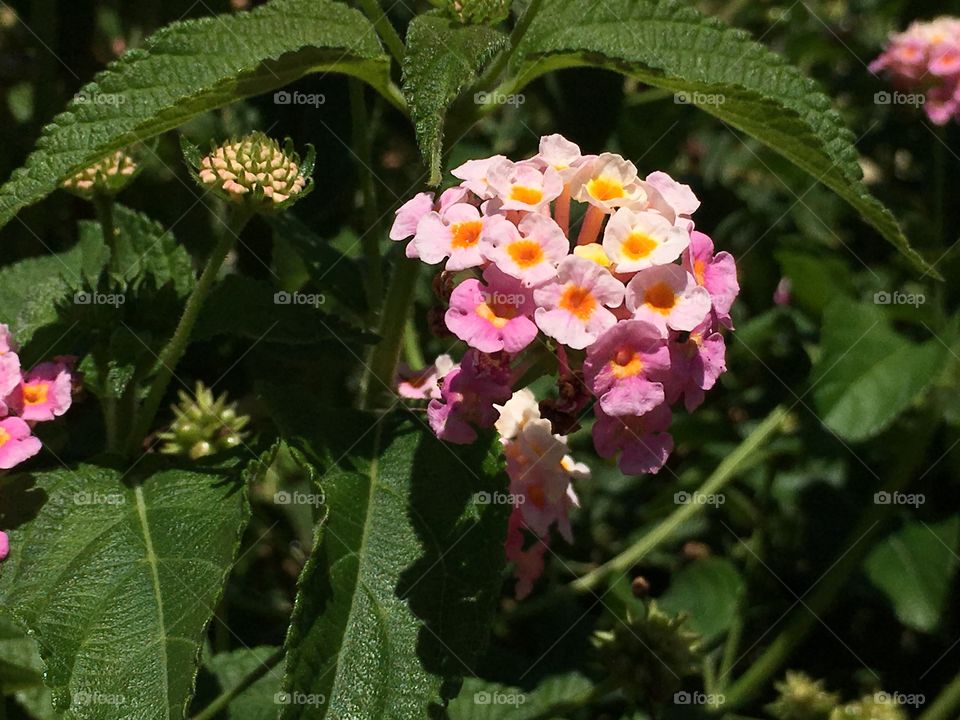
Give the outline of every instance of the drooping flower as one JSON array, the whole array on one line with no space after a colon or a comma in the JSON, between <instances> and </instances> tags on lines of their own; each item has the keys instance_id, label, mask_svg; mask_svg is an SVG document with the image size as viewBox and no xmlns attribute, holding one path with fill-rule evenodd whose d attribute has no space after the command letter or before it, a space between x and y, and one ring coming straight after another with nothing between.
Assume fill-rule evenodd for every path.
<instances>
[{"instance_id":1,"label":"drooping flower","mask_svg":"<svg viewBox=\"0 0 960 720\"><path fill-rule=\"evenodd\" d=\"M557 266L569 252L569 240L555 221L548 217L536 214L528 214L516 227L514 232L507 231L499 233L493 238L486 252L488 259L495 263L503 272L520 279L529 287L534 287L554 278L557 272Z\"/></svg>"},{"instance_id":2,"label":"drooping flower","mask_svg":"<svg viewBox=\"0 0 960 720\"><path fill-rule=\"evenodd\" d=\"M616 323L616 317L607 308L617 307L623 302L624 286L606 270L595 263L576 256L568 256L559 265L557 279L534 291L534 298L537 305L535 316L537 324L545 334L574 349L582 349L593 343L599 335Z\"/></svg>"},{"instance_id":3,"label":"drooping flower","mask_svg":"<svg viewBox=\"0 0 960 720\"><path fill-rule=\"evenodd\" d=\"M637 273L629 282L626 289L626 305L636 318L649 322L664 332L668 329L680 331L691 331L704 320L711 308L711 299L707 290L699 286L692 275L679 266L670 264L652 267Z\"/></svg>"},{"instance_id":4,"label":"drooping flower","mask_svg":"<svg viewBox=\"0 0 960 720\"><path fill-rule=\"evenodd\" d=\"M518 353L532 342L538 331L532 319L535 310L532 292L519 280L504 273L493 264L483 271L484 284L473 278L461 282L453 291L445 318L446 327L464 342L482 352L490 353L504 350L509 353Z\"/></svg>"},{"instance_id":5,"label":"drooping flower","mask_svg":"<svg viewBox=\"0 0 960 720\"><path fill-rule=\"evenodd\" d=\"M489 184L488 174L491 168L506 158L502 155L496 155L489 158L470 160L451 171L452 175L463 181L461 186L472 192L483 201L494 197L495 193Z\"/></svg>"},{"instance_id":6,"label":"drooping flower","mask_svg":"<svg viewBox=\"0 0 960 720\"><path fill-rule=\"evenodd\" d=\"M716 383L720 375L726 370L725 359L725 343L722 335L713 328L712 323L708 320L690 332L685 342L678 339L671 341L669 345L670 361L670 372L664 383L667 403L676 403L682 397L688 411L693 412L703 401L705 391L710 390Z\"/></svg>"},{"instance_id":7,"label":"drooping flower","mask_svg":"<svg viewBox=\"0 0 960 720\"><path fill-rule=\"evenodd\" d=\"M476 440L477 434L474 426L484 428L493 426L499 416L493 404L506 402L511 396L509 372L476 350L468 350L459 367L452 370L443 378L440 399L431 400L427 410L428 421L435 434L441 439L457 444L468 444Z\"/></svg>"},{"instance_id":8,"label":"drooping flower","mask_svg":"<svg viewBox=\"0 0 960 720\"><path fill-rule=\"evenodd\" d=\"M675 262L691 241L687 231L675 225L658 212L646 211L635 212L628 208L620 208L609 221L604 232L603 249L612 262L614 271L618 273L629 273L655 266Z\"/></svg>"},{"instance_id":9,"label":"drooping flower","mask_svg":"<svg viewBox=\"0 0 960 720\"><path fill-rule=\"evenodd\" d=\"M664 404L641 416L610 416L599 406L594 406L597 418L593 428L593 436L595 448L601 457L610 458L621 452L618 464L621 471L628 475L655 474L663 467L673 448L673 439L667 432L673 416L668 406Z\"/></svg>"},{"instance_id":10,"label":"drooping flower","mask_svg":"<svg viewBox=\"0 0 960 720\"><path fill-rule=\"evenodd\" d=\"M400 397L413 400L441 399L440 380L446 376L456 366L450 355L444 354L437 357L433 364L419 370L414 370L402 362L399 366L395 383L397 392Z\"/></svg>"},{"instance_id":11,"label":"drooping flower","mask_svg":"<svg viewBox=\"0 0 960 720\"><path fill-rule=\"evenodd\" d=\"M21 417L8 417L0 420L0 470L8 470L34 456L39 452L42 446L40 440L33 436L30 426Z\"/></svg>"},{"instance_id":12,"label":"drooping flower","mask_svg":"<svg viewBox=\"0 0 960 720\"><path fill-rule=\"evenodd\" d=\"M12 397L10 404L24 420L35 422L49 421L65 413L72 405L72 375L70 366L64 362L46 362L38 365L25 375L21 384Z\"/></svg>"},{"instance_id":13,"label":"drooping flower","mask_svg":"<svg viewBox=\"0 0 960 720\"><path fill-rule=\"evenodd\" d=\"M529 162L515 163L505 158L489 168L488 182L490 187L501 201L501 209L507 211L538 212L559 196L563 189L563 182L559 173L551 167L539 168L535 163Z\"/></svg>"},{"instance_id":14,"label":"drooping flower","mask_svg":"<svg viewBox=\"0 0 960 720\"><path fill-rule=\"evenodd\" d=\"M532 592L534 582L543 574L545 564L544 559L545 554L548 549L549 536L541 537L535 537L532 543L525 549L524 521L519 507L515 507L511 513L508 523L507 535L504 547L506 560L514 565L514 575L516 579L515 596L517 600L522 600Z\"/></svg>"},{"instance_id":15,"label":"drooping flower","mask_svg":"<svg viewBox=\"0 0 960 720\"><path fill-rule=\"evenodd\" d=\"M739 287L735 262L732 256L726 251L714 254L714 244L710 237L700 231L693 231L690 236L690 245L683 259L683 267L694 276L698 285L702 286L709 292L714 312L719 322L728 328L732 328L730 309L739 292Z\"/></svg>"},{"instance_id":16,"label":"drooping flower","mask_svg":"<svg viewBox=\"0 0 960 720\"><path fill-rule=\"evenodd\" d=\"M431 264L436 264L446 259L445 270L457 271L485 264L485 254L493 240L507 234L515 234L516 228L503 217L496 215L482 215L479 209L472 205L464 203L456 203L439 212L430 212L420 220L414 240L417 252L422 261Z\"/></svg>"},{"instance_id":17,"label":"drooping flower","mask_svg":"<svg viewBox=\"0 0 960 720\"><path fill-rule=\"evenodd\" d=\"M665 172L655 171L647 176L645 180L645 187L648 197L648 203L651 209L658 211L672 223L689 231L693 229L693 222L691 217L701 204L692 189L687 185L678 182Z\"/></svg>"},{"instance_id":18,"label":"drooping flower","mask_svg":"<svg viewBox=\"0 0 960 720\"><path fill-rule=\"evenodd\" d=\"M670 367L670 352L659 329L643 320L631 320L618 323L601 335L595 343L589 347L584 365L584 378L598 399L600 405L608 415L642 415L664 402L664 386L654 378L660 378Z\"/></svg>"}]
</instances>

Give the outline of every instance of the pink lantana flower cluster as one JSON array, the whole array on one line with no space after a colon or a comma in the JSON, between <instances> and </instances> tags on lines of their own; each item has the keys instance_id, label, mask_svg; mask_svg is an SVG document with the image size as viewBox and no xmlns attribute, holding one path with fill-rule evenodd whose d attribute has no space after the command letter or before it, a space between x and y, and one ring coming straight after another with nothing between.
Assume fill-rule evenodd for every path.
<instances>
[{"instance_id":1,"label":"pink lantana flower cluster","mask_svg":"<svg viewBox=\"0 0 960 720\"><path fill-rule=\"evenodd\" d=\"M903 32L891 35L887 49L868 66L872 72L887 71L896 87L909 91L915 90L925 93L924 109L931 121L939 125L944 125L952 119L960 118L960 19L944 16L925 22L914 22Z\"/></svg>"},{"instance_id":2,"label":"pink lantana flower cluster","mask_svg":"<svg viewBox=\"0 0 960 720\"><path fill-rule=\"evenodd\" d=\"M427 399L430 427L443 441L473 443L478 429L497 425L506 454L513 497L526 499L515 507L506 549L518 572L518 594L526 594L542 566L550 525L569 539L568 509L577 504L570 480L588 474L566 454L566 437L594 402L593 444L603 458L616 458L624 474L657 473L674 447L669 431L673 406L681 402L691 412L725 369L725 345L721 330L732 327L730 309L739 291L734 259L728 252L716 252L711 238L696 229L692 216L701 204L691 189L660 171L642 177L633 163L616 154L584 155L578 146L559 135L542 137L538 155L518 163L502 156L470 161L452 171L462 182L438 195L419 193L399 209L390 236L394 241L407 241L406 255L442 269L434 285L445 302L443 328L470 346L459 365L447 359L423 371L400 376L400 395ZM514 395L513 386L548 352L556 356L558 397L537 404L527 390ZM532 531L538 542L524 550L521 525ZM410 378L420 383L412 393Z\"/></svg>"},{"instance_id":3,"label":"pink lantana flower cluster","mask_svg":"<svg viewBox=\"0 0 960 720\"><path fill-rule=\"evenodd\" d=\"M41 450L41 441L33 435L32 428L36 423L52 420L69 410L72 400L72 358L59 358L51 362L42 363L27 371L22 369L16 346L7 325L0 323L0 471L8 470L36 455ZM6 557L9 549L7 536L0 531L0 560Z\"/></svg>"}]
</instances>

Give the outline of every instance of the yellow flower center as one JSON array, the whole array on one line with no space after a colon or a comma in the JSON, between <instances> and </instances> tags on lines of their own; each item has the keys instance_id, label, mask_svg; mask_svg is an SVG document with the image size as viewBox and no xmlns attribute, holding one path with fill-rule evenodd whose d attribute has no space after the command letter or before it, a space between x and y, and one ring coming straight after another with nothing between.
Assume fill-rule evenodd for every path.
<instances>
[{"instance_id":1,"label":"yellow flower center","mask_svg":"<svg viewBox=\"0 0 960 720\"><path fill-rule=\"evenodd\" d=\"M588 288L577 286L570 286L564 290L558 304L560 308L569 312L579 319L585 321L589 319L597 305L597 301L593 296Z\"/></svg>"},{"instance_id":2,"label":"yellow flower center","mask_svg":"<svg viewBox=\"0 0 960 720\"><path fill-rule=\"evenodd\" d=\"M0 428L0 449L4 446L10 441L11 437L9 433L3 428Z\"/></svg>"},{"instance_id":3,"label":"yellow flower center","mask_svg":"<svg viewBox=\"0 0 960 720\"><path fill-rule=\"evenodd\" d=\"M644 304L648 305L654 310L664 315L668 315L676 304L677 297L672 288L664 282L661 281L646 289L644 300Z\"/></svg>"},{"instance_id":4,"label":"yellow flower center","mask_svg":"<svg viewBox=\"0 0 960 720\"><path fill-rule=\"evenodd\" d=\"M645 234L640 232L632 232L624 241L621 247L621 251L629 260L638 260L647 257L658 245L657 241Z\"/></svg>"},{"instance_id":5,"label":"yellow flower center","mask_svg":"<svg viewBox=\"0 0 960 720\"><path fill-rule=\"evenodd\" d=\"M522 240L511 243L507 248L507 253L518 266L525 269L537 265L543 261L544 255L541 247L535 240Z\"/></svg>"},{"instance_id":6,"label":"yellow flower center","mask_svg":"<svg viewBox=\"0 0 960 720\"><path fill-rule=\"evenodd\" d=\"M481 302L477 307L475 312L480 317L491 324L498 329L502 329L516 314L515 309L494 303Z\"/></svg>"},{"instance_id":7,"label":"yellow flower center","mask_svg":"<svg viewBox=\"0 0 960 720\"><path fill-rule=\"evenodd\" d=\"M40 384L25 385L23 389L23 394L24 404L31 406L46 403L48 399L48 395L49 385L45 383L38 383Z\"/></svg>"},{"instance_id":8,"label":"yellow flower center","mask_svg":"<svg viewBox=\"0 0 960 720\"><path fill-rule=\"evenodd\" d=\"M451 231L452 235L451 246L455 249L463 249L475 246L478 242L483 228L483 222L478 220L456 223L451 226Z\"/></svg>"},{"instance_id":9,"label":"yellow flower center","mask_svg":"<svg viewBox=\"0 0 960 720\"><path fill-rule=\"evenodd\" d=\"M511 187L510 199L524 204L535 205L541 202L543 198L543 193L540 189L516 185Z\"/></svg>"},{"instance_id":10,"label":"yellow flower center","mask_svg":"<svg viewBox=\"0 0 960 720\"><path fill-rule=\"evenodd\" d=\"M610 362L610 368L614 375L619 379L635 376L642 372L643 368L643 363L639 353L634 352L631 348L621 348Z\"/></svg>"},{"instance_id":11,"label":"yellow flower center","mask_svg":"<svg viewBox=\"0 0 960 720\"><path fill-rule=\"evenodd\" d=\"M607 201L624 197L625 190L622 184L618 181L601 176L590 180L587 185L587 192L594 198L601 201Z\"/></svg>"},{"instance_id":12,"label":"yellow flower center","mask_svg":"<svg viewBox=\"0 0 960 720\"><path fill-rule=\"evenodd\" d=\"M699 285L705 285L705 275L706 263L701 259L696 259L693 264L693 273L695 278Z\"/></svg>"},{"instance_id":13,"label":"yellow flower center","mask_svg":"<svg viewBox=\"0 0 960 720\"><path fill-rule=\"evenodd\" d=\"M601 245L597 243L592 243L584 245L579 245L574 248L574 255L595 263L603 267L609 267L611 262Z\"/></svg>"}]
</instances>

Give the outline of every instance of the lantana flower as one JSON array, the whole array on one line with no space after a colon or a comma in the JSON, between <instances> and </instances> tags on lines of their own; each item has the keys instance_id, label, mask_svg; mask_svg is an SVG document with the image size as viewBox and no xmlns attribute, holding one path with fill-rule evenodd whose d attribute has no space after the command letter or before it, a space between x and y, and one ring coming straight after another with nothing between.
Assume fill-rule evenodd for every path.
<instances>
[{"instance_id":1,"label":"lantana flower","mask_svg":"<svg viewBox=\"0 0 960 720\"><path fill-rule=\"evenodd\" d=\"M646 200L646 194L635 165L617 154L603 153L588 163L584 164L572 182L572 198L598 208L611 215L618 207L634 204L643 204Z\"/></svg>"},{"instance_id":2,"label":"lantana flower","mask_svg":"<svg viewBox=\"0 0 960 720\"><path fill-rule=\"evenodd\" d=\"M493 426L499 416L493 404L506 402L512 395L509 373L476 350L469 350L461 363L442 379L441 398L432 400L428 406L427 414L430 427L440 439L459 444L470 444L477 438L476 427L488 428Z\"/></svg>"},{"instance_id":3,"label":"lantana flower","mask_svg":"<svg viewBox=\"0 0 960 720\"><path fill-rule=\"evenodd\" d=\"M395 219L389 234L390 239L394 241L402 241L412 238L416 233L420 220L432 211L442 212L448 206L466 201L469 190L458 187L452 187L442 193L435 203L433 193L423 192L416 195L401 206L395 213ZM408 258L419 258L415 242L408 242L405 253Z\"/></svg>"},{"instance_id":4,"label":"lantana flower","mask_svg":"<svg viewBox=\"0 0 960 720\"><path fill-rule=\"evenodd\" d=\"M489 173L491 168L507 158L501 154L489 158L470 160L452 170L451 174L463 181L462 187L472 192L482 200L492 199L496 194L489 184Z\"/></svg>"},{"instance_id":5,"label":"lantana flower","mask_svg":"<svg viewBox=\"0 0 960 720\"><path fill-rule=\"evenodd\" d=\"M616 317L607 308L617 307L623 302L624 286L606 270L595 263L575 256L568 256L559 265L557 279L534 291L534 296L537 306L535 317L537 324L545 334L574 349L582 349L593 343L599 335L616 323Z\"/></svg>"},{"instance_id":6,"label":"lantana flower","mask_svg":"<svg viewBox=\"0 0 960 720\"><path fill-rule=\"evenodd\" d=\"M436 264L446 259L445 270L458 271L486 264L485 255L493 239L503 235L515 233L516 228L500 215L482 215L478 207L465 203L458 203L445 208L442 213L430 212L420 220L414 240L418 256L427 264Z\"/></svg>"},{"instance_id":7,"label":"lantana flower","mask_svg":"<svg viewBox=\"0 0 960 720\"><path fill-rule=\"evenodd\" d=\"M719 377L725 370L725 342L722 335L713 327L711 322L707 320L692 331L684 341L678 339L670 343L669 348L670 357L668 378L664 382L667 403L677 403L682 396L688 411L692 412L703 402L705 391L710 390L716 383Z\"/></svg>"},{"instance_id":8,"label":"lantana flower","mask_svg":"<svg viewBox=\"0 0 960 720\"><path fill-rule=\"evenodd\" d=\"M648 196L647 201L650 208L659 212L672 223L689 231L693 229L694 225L691 217L699 207L701 203L689 186L678 182L669 175L661 171L655 171L646 177L644 186Z\"/></svg>"},{"instance_id":9,"label":"lantana flower","mask_svg":"<svg viewBox=\"0 0 960 720\"><path fill-rule=\"evenodd\" d=\"M64 414L70 407L72 402L72 384L70 367L65 362L47 362L38 365L24 376L22 383L13 397L13 403L21 417L25 420L38 422L49 421Z\"/></svg>"},{"instance_id":10,"label":"lantana flower","mask_svg":"<svg viewBox=\"0 0 960 720\"><path fill-rule=\"evenodd\" d=\"M512 233L508 231L497 233L486 250L487 258L496 264L503 272L520 279L529 287L539 285L554 278L557 273L557 265L569 254L569 242L560 227L551 218L536 214L528 214L516 227L516 232Z\"/></svg>"},{"instance_id":11,"label":"lantana flower","mask_svg":"<svg viewBox=\"0 0 960 720\"><path fill-rule=\"evenodd\" d=\"M445 318L446 327L464 342L482 352L490 353L504 350L510 353L518 353L532 342L538 331L532 319L534 311L533 293L521 281L502 272L494 265L490 265L483 273L484 284L476 279L469 279L462 282L454 289Z\"/></svg>"},{"instance_id":12,"label":"lantana flower","mask_svg":"<svg viewBox=\"0 0 960 720\"><path fill-rule=\"evenodd\" d=\"M626 288L626 305L636 318L649 322L665 332L669 329L680 331L690 331L703 321L711 309L711 299L707 290L699 286L692 275L679 266L670 264L652 267L637 273L629 282Z\"/></svg>"},{"instance_id":13,"label":"lantana flower","mask_svg":"<svg viewBox=\"0 0 960 720\"><path fill-rule=\"evenodd\" d=\"M645 414L638 416L614 416L607 414L600 406L596 410L597 419L593 428L594 444L600 457L612 458L620 451L618 465L623 473L629 475L656 474L665 464L673 448L673 440L667 431L673 417L668 405L662 404Z\"/></svg>"},{"instance_id":14,"label":"lantana flower","mask_svg":"<svg viewBox=\"0 0 960 720\"><path fill-rule=\"evenodd\" d=\"M714 245L712 239L702 232L694 231L690 234L689 247L683 258L683 266L696 280L697 284L703 287L709 292L714 313L720 323L729 328L733 328L730 316L730 309L739 292L739 286L734 258L726 251L714 254Z\"/></svg>"},{"instance_id":15,"label":"lantana flower","mask_svg":"<svg viewBox=\"0 0 960 720\"><path fill-rule=\"evenodd\" d=\"M0 420L0 470L7 470L12 468L37 454L41 448L41 441L33 436L30 425L19 417L12 416Z\"/></svg>"},{"instance_id":16,"label":"lantana flower","mask_svg":"<svg viewBox=\"0 0 960 720\"><path fill-rule=\"evenodd\" d=\"M442 396L440 382L456 365L450 355L444 354L437 357L435 361L425 368L416 370L403 363L399 365L395 382L397 394L404 399L419 400L440 399Z\"/></svg>"},{"instance_id":17,"label":"lantana flower","mask_svg":"<svg viewBox=\"0 0 960 720\"><path fill-rule=\"evenodd\" d=\"M635 212L627 208L619 208L607 224L603 240L603 249L612 262L614 271L618 273L631 273L655 266L671 263L678 259L691 240L688 231L675 225L658 212L646 211Z\"/></svg>"},{"instance_id":18,"label":"lantana flower","mask_svg":"<svg viewBox=\"0 0 960 720\"><path fill-rule=\"evenodd\" d=\"M599 400L600 407L609 415L639 415L648 412L665 400L663 385L655 379L664 375L670 368L670 352L660 331L654 326L642 320L632 320L618 323L608 330L588 349L584 367L584 377L588 385Z\"/></svg>"},{"instance_id":19,"label":"lantana flower","mask_svg":"<svg viewBox=\"0 0 960 720\"><path fill-rule=\"evenodd\" d=\"M501 201L501 208L508 211L512 210L516 211L537 212L557 198L563 190L563 182L558 172L551 167L541 168L531 162L516 163L504 158L489 169L488 183Z\"/></svg>"}]
</instances>

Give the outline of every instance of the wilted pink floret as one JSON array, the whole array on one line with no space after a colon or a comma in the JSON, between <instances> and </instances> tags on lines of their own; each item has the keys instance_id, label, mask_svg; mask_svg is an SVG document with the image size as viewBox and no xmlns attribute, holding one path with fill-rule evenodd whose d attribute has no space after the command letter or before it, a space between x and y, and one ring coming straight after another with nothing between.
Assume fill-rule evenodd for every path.
<instances>
[{"instance_id":1,"label":"wilted pink floret","mask_svg":"<svg viewBox=\"0 0 960 720\"><path fill-rule=\"evenodd\" d=\"M30 427L24 420L18 417L8 417L0 421L0 470L7 470L12 468L37 454L41 448L40 440L32 435Z\"/></svg>"},{"instance_id":2,"label":"wilted pink floret","mask_svg":"<svg viewBox=\"0 0 960 720\"><path fill-rule=\"evenodd\" d=\"M544 557L548 547L548 537L536 537L528 549L524 549L525 537L523 530L524 522L519 508L515 507L509 518L506 541L504 548L507 561L514 564L514 575L516 579L515 596L517 600L521 600L528 596L532 590L534 582L544 573Z\"/></svg>"},{"instance_id":3,"label":"wilted pink floret","mask_svg":"<svg viewBox=\"0 0 960 720\"><path fill-rule=\"evenodd\" d=\"M616 316L606 308L618 307L623 301L624 286L606 270L595 263L576 256L568 256L559 265L557 279L534 291L534 296L537 306L535 317L537 324L545 334L574 349L582 349L593 343L599 335L616 323Z\"/></svg>"},{"instance_id":4,"label":"wilted pink floret","mask_svg":"<svg viewBox=\"0 0 960 720\"><path fill-rule=\"evenodd\" d=\"M396 384L397 394L402 398L418 400L435 399L441 399L441 393L439 381L444 377L454 368L454 363L448 354L438 356L434 363L423 369L415 370L403 363L398 366Z\"/></svg>"},{"instance_id":5,"label":"wilted pink floret","mask_svg":"<svg viewBox=\"0 0 960 720\"><path fill-rule=\"evenodd\" d=\"M715 385L720 375L726 370L725 361L725 342L722 335L711 327L711 323L707 321L689 334L689 338L684 342L676 341L670 342L670 371L668 377L664 382L667 403L673 404L682 397L689 412L697 408L704 400L704 393Z\"/></svg>"},{"instance_id":6,"label":"wilted pink floret","mask_svg":"<svg viewBox=\"0 0 960 720\"><path fill-rule=\"evenodd\" d=\"M664 401L664 388L661 383L650 379L662 376L670 368L670 352L659 330L654 326L642 320L630 320L620 322L600 336L596 342L588 349L583 368L585 381L599 399L600 405L608 415L638 415L648 412Z\"/></svg>"},{"instance_id":7,"label":"wilted pink floret","mask_svg":"<svg viewBox=\"0 0 960 720\"><path fill-rule=\"evenodd\" d=\"M593 428L594 444L599 455L605 458L613 458L620 450L619 468L626 475L656 474L665 464L673 448L673 440L667 432L671 421L672 415L668 406L664 404L641 416L627 416L617 417L606 414L600 406L594 406L597 418Z\"/></svg>"},{"instance_id":8,"label":"wilted pink floret","mask_svg":"<svg viewBox=\"0 0 960 720\"><path fill-rule=\"evenodd\" d=\"M705 288L709 292L714 312L719 322L728 328L732 328L730 309L739 292L739 286L734 258L726 251L714 254L714 245L712 239L704 233L693 231L688 249L683 258L683 267L693 275L699 285Z\"/></svg>"},{"instance_id":9,"label":"wilted pink floret","mask_svg":"<svg viewBox=\"0 0 960 720\"><path fill-rule=\"evenodd\" d=\"M16 408L17 413L25 420L36 422L50 421L66 412L72 404L72 379L70 366L63 362L48 362L39 364L25 375L20 386L11 398L10 406Z\"/></svg>"},{"instance_id":10,"label":"wilted pink floret","mask_svg":"<svg viewBox=\"0 0 960 720\"><path fill-rule=\"evenodd\" d=\"M457 444L470 444L478 437L474 427L493 427L499 415L493 404L506 402L511 396L509 373L484 360L483 356L475 350L469 350L465 355L461 364L442 379L441 400L431 400L427 410L428 420L432 430L440 439Z\"/></svg>"},{"instance_id":11,"label":"wilted pink floret","mask_svg":"<svg viewBox=\"0 0 960 720\"><path fill-rule=\"evenodd\" d=\"M500 215L484 216L475 206L465 203L456 203L439 212L430 212L420 220L414 240L419 258L429 264L436 264L447 258L445 269L449 271L457 271L485 264L485 253L492 239L503 233L515 233L515 227Z\"/></svg>"},{"instance_id":12,"label":"wilted pink floret","mask_svg":"<svg viewBox=\"0 0 960 720\"><path fill-rule=\"evenodd\" d=\"M626 289L626 306L634 314L634 318L644 320L659 328L665 336L667 330L690 331L703 321L712 308L709 292L700 286L692 275L677 265L670 264L652 267L638 272L629 282Z\"/></svg>"},{"instance_id":13,"label":"wilted pink floret","mask_svg":"<svg viewBox=\"0 0 960 720\"><path fill-rule=\"evenodd\" d=\"M492 264L484 270L483 277L485 285L475 278L464 280L453 291L445 318L446 327L455 335L475 349L488 353L504 350L510 353L517 353L529 345L537 335L538 330L532 318L535 309L532 291L524 286L521 281L502 272Z\"/></svg>"},{"instance_id":14,"label":"wilted pink floret","mask_svg":"<svg viewBox=\"0 0 960 720\"><path fill-rule=\"evenodd\" d=\"M556 278L558 264L569 254L569 240L554 220L540 214L528 214L518 224L514 233L502 232L491 238L491 243L487 250L487 257L499 267L503 272L520 279L530 288Z\"/></svg>"}]
</instances>

